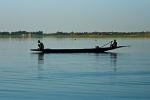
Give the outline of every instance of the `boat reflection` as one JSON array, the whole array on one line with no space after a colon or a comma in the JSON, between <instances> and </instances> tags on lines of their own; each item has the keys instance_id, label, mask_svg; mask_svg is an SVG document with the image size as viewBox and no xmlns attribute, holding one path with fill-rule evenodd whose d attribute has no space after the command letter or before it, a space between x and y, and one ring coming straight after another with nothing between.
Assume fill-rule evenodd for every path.
<instances>
[{"instance_id":1,"label":"boat reflection","mask_svg":"<svg viewBox=\"0 0 150 100\"><path fill-rule=\"evenodd\" d=\"M39 53L38 56L38 77L37 77L39 80L43 79L43 72L44 68L43 70L44 60L44 54L43 53Z\"/></svg>"},{"instance_id":2,"label":"boat reflection","mask_svg":"<svg viewBox=\"0 0 150 100\"><path fill-rule=\"evenodd\" d=\"M36 58L36 62L35 60L37 68L38 69L38 73L36 74L38 74L37 79L43 79L43 75L44 65L44 54L42 53L32 53L30 54L33 60L34 59ZM37 64L38 64L38 65L37 66Z\"/></svg>"},{"instance_id":3,"label":"boat reflection","mask_svg":"<svg viewBox=\"0 0 150 100\"><path fill-rule=\"evenodd\" d=\"M117 66L117 53L110 53L111 62L111 66Z\"/></svg>"},{"instance_id":4,"label":"boat reflection","mask_svg":"<svg viewBox=\"0 0 150 100\"><path fill-rule=\"evenodd\" d=\"M117 53L112 53L106 52L108 53L95 53L96 59L97 61L101 60L102 57L102 60L105 60L109 62L110 60L110 66L113 66L113 70L116 71L117 71Z\"/></svg>"},{"instance_id":5,"label":"boat reflection","mask_svg":"<svg viewBox=\"0 0 150 100\"><path fill-rule=\"evenodd\" d=\"M43 66L44 63L44 54L43 53L39 53L38 56L38 70L43 70L42 64Z\"/></svg>"},{"instance_id":6,"label":"boat reflection","mask_svg":"<svg viewBox=\"0 0 150 100\"><path fill-rule=\"evenodd\" d=\"M44 63L44 53L33 53L29 54L32 55L30 56L35 58L36 55L36 60L38 57L38 64L39 68L37 69L41 69L41 67ZM32 58L32 59L33 59L34 58Z\"/></svg>"},{"instance_id":7,"label":"boat reflection","mask_svg":"<svg viewBox=\"0 0 150 100\"><path fill-rule=\"evenodd\" d=\"M117 64L117 53L110 53L111 65L112 66L114 66L113 69L115 73L117 70L117 66L116 68Z\"/></svg>"}]
</instances>

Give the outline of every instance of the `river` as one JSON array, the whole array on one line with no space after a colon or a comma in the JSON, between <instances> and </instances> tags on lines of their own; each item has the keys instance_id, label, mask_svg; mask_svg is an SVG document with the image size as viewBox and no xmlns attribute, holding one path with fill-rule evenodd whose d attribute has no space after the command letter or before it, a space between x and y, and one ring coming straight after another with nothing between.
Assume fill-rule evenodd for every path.
<instances>
[{"instance_id":1,"label":"river","mask_svg":"<svg viewBox=\"0 0 150 100\"><path fill-rule=\"evenodd\" d=\"M149 100L150 98L150 38L117 38L118 45L131 45L131 47L122 48L110 51L106 53L84 53L50 54L44 54L34 53L29 50L32 48L37 48L37 40L41 40L44 44L46 48L89 48L97 46L102 46L113 40L113 38L46 38L0 38L0 100L28 100L26 99L34 100L92 100L90 99L98 100L102 99L103 100Z\"/></svg>"}]
</instances>

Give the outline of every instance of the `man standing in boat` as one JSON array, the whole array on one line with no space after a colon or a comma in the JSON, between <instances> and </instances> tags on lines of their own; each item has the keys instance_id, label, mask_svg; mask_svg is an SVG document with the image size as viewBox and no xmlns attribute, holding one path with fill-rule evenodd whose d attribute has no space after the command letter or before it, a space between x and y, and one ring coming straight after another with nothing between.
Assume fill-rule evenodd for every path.
<instances>
[{"instance_id":1,"label":"man standing in boat","mask_svg":"<svg viewBox=\"0 0 150 100\"><path fill-rule=\"evenodd\" d=\"M40 40L38 40L38 45L39 49L38 47L39 50L44 50L44 45L41 41L40 43Z\"/></svg>"},{"instance_id":2,"label":"man standing in boat","mask_svg":"<svg viewBox=\"0 0 150 100\"><path fill-rule=\"evenodd\" d=\"M111 43L110 47L112 48L116 48L117 47L117 43L115 39L112 45L112 40Z\"/></svg>"}]
</instances>

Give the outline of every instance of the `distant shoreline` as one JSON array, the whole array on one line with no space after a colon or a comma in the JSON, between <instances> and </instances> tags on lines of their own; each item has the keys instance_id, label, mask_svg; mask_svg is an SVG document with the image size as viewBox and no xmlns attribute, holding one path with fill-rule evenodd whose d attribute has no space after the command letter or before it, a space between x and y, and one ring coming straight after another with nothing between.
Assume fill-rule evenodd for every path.
<instances>
[{"instance_id":1,"label":"distant shoreline","mask_svg":"<svg viewBox=\"0 0 150 100\"><path fill-rule=\"evenodd\" d=\"M31 32L23 31L19 30L21 31L11 32L1 32L0 30L0 38L14 37L15 38L27 38L31 37L29 38L47 37L62 38L150 38L150 31L143 32L145 31L139 32L59 32L59 31L55 33L51 33L47 34L42 31Z\"/></svg>"},{"instance_id":2,"label":"distant shoreline","mask_svg":"<svg viewBox=\"0 0 150 100\"><path fill-rule=\"evenodd\" d=\"M0 38L11 38L9 37L16 38L42 38L46 37L55 38L150 38L150 34L120 34L116 35L115 33L115 35L111 34L107 35L92 35L90 34L91 35L86 34L88 35L83 34L85 35L81 35L73 34L75 35L67 34L63 35L57 34L46 34L40 35L32 34L34 35L28 34L24 34L26 35L22 34L20 35L0 35Z\"/></svg>"},{"instance_id":3,"label":"distant shoreline","mask_svg":"<svg viewBox=\"0 0 150 100\"><path fill-rule=\"evenodd\" d=\"M105 35L105 34L100 35L92 34L80 34L82 35L78 34L72 34L74 35L70 34L64 35L54 34L50 34L52 35L48 34L47 35L45 34L42 36L49 37L67 37L82 38L150 38L150 34L117 34L119 35L115 34L109 34Z\"/></svg>"}]
</instances>

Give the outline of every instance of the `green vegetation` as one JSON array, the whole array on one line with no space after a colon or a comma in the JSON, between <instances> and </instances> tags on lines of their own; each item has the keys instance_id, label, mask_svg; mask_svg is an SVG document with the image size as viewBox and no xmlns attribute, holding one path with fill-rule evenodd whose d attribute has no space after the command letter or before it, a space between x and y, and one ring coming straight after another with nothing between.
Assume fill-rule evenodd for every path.
<instances>
[{"instance_id":1,"label":"green vegetation","mask_svg":"<svg viewBox=\"0 0 150 100\"><path fill-rule=\"evenodd\" d=\"M34 35L34 34L38 35L42 35L43 33L43 31L32 32L20 31L15 31L17 32L12 32L9 34L14 35L22 35L25 34L23 35L28 34Z\"/></svg>"},{"instance_id":2,"label":"green vegetation","mask_svg":"<svg viewBox=\"0 0 150 100\"><path fill-rule=\"evenodd\" d=\"M21 31L18 31L14 32L0 32L0 38L4 38L13 37L19 37L17 38L22 37L32 37L36 36L37 37L41 37L43 35L43 31L31 32Z\"/></svg>"},{"instance_id":3,"label":"green vegetation","mask_svg":"<svg viewBox=\"0 0 150 100\"><path fill-rule=\"evenodd\" d=\"M20 30L21 31L11 32L0 32L0 35L16 35L29 34L33 34L42 35L43 33L43 31L31 32L22 31Z\"/></svg>"},{"instance_id":4,"label":"green vegetation","mask_svg":"<svg viewBox=\"0 0 150 100\"><path fill-rule=\"evenodd\" d=\"M76 37L76 38L80 37L84 37L87 38L85 37L89 38L87 37L92 38L139 38L137 37L141 38L143 37L144 38L150 38L150 32L69 32L71 33L63 32L55 32L57 33L48 34L45 36L49 36L53 37L51 36L55 37L53 36L58 37Z\"/></svg>"},{"instance_id":5,"label":"green vegetation","mask_svg":"<svg viewBox=\"0 0 150 100\"><path fill-rule=\"evenodd\" d=\"M44 31L31 32L21 31L17 31L15 32L0 32L0 38L15 37L36 37L34 38L39 37L55 37L62 38L60 37L64 38L62 37L67 38L71 37L78 38L150 38L150 33L149 31L143 32L145 31L141 32L68 32L70 33L66 32L59 32L59 31L55 33L53 33L47 34L42 32Z\"/></svg>"}]
</instances>

